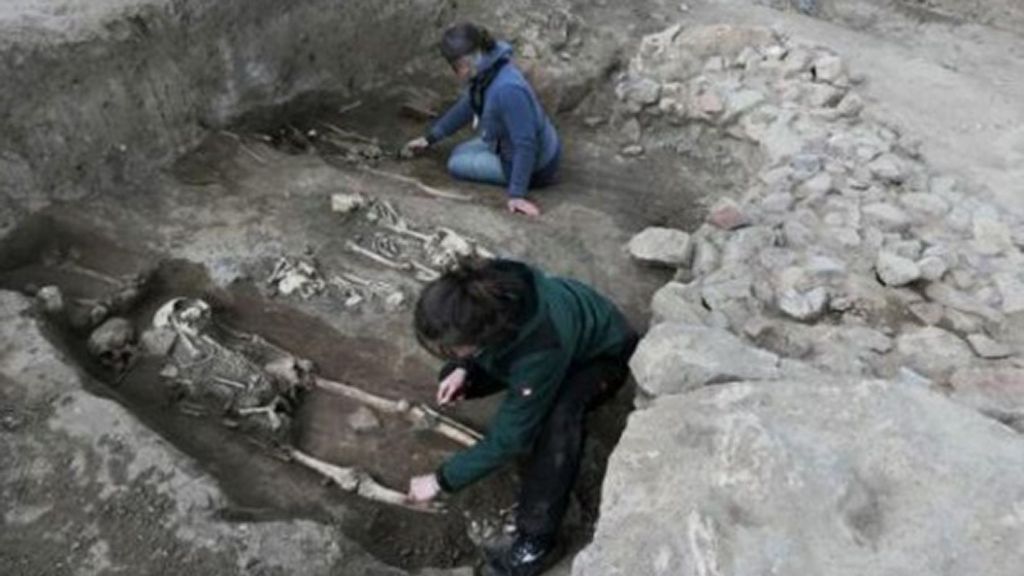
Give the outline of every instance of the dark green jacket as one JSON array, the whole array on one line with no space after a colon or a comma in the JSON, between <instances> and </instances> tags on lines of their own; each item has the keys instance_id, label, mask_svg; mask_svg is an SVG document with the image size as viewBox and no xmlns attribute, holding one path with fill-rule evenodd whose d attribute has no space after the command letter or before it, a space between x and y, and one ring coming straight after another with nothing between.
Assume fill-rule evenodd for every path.
<instances>
[{"instance_id":1,"label":"dark green jacket","mask_svg":"<svg viewBox=\"0 0 1024 576\"><path fill-rule=\"evenodd\" d=\"M598 356L619 351L633 335L632 329L614 304L589 287L576 281L549 276L516 261L502 264L515 267L528 277L534 288L533 297L525 304L522 327L511 341L498 347L482 349L472 360L462 362L469 372L467 398L478 397L504 389L508 392L485 438L474 446L450 458L438 472L439 482L446 491L458 490L486 475L516 455L526 453L545 420L571 367L584 363ZM457 366L447 365L442 376Z\"/></svg>"}]
</instances>

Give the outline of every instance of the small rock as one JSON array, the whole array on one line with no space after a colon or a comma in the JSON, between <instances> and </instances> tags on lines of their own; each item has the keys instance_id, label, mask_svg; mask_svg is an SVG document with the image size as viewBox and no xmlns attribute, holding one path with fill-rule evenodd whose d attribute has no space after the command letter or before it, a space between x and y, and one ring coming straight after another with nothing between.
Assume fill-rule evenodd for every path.
<instances>
[{"instance_id":1,"label":"small rock","mask_svg":"<svg viewBox=\"0 0 1024 576\"><path fill-rule=\"evenodd\" d=\"M706 91L697 96L696 101L696 107L699 112L706 116L715 116L722 113L725 109L725 105L720 97L712 91Z\"/></svg>"},{"instance_id":2,"label":"small rock","mask_svg":"<svg viewBox=\"0 0 1024 576\"><path fill-rule=\"evenodd\" d=\"M949 212L949 204L939 196L933 194L916 192L904 194L900 195L900 203L909 211L926 219L940 218Z\"/></svg>"},{"instance_id":3,"label":"small rock","mask_svg":"<svg viewBox=\"0 0 1024 576\"><path fill-rule=\"evenodd\" d=\"M664 114L671 115L675 119L684 119L686 116L686 107L685 103L674 98L663 97L659 103L658 108L659 111Z\"/></svg>"},{"instance_id":4,"label":"small rock","mask_svg":"<svg viewBox=\"0 0 1024 576\"><path fill-rule=\"evenodd\" d=\"M816 80L829 83L836 83L844 76L844 66L841 58L835 55L829 54L824 54L815 59L813 66L814 75Z\"/></svg>"},{"instance_id":5,"label":"small rock","mask_svg":"<svg viewBox=\"0 0 1024 576\"><path fill-rule=\"evenodd\" d=\"M641 78L628 84L625 89L625 98L629 101L634 102L642 106L648 106L656 104L660 98L661 92L661 85L657 82L649 78Z\"/></svg>"},{"instance_id":6,"label":"small rock","mask_svg":"<svg viewBox=\"0 0 1024 576\"><path fill-rule=\"evenodd\" d=\"M989 256L994 256L1009 252L1015 252L1016 248L1010 228L995 218L980 217L976 215L973 220L973 234L974 238L973 247L975 251L982 255Z\"/></svg>"},{"instance_id":7,"label":"small rock","mask_svg":"<svg viewBox=\"0 0 1024 576\"><path fill-rule=\"evenodd\" d=\"M881 354L885 354L892 350L894 344L891 338L876 330L863 326L850 326L842 331L842 338L854 348L860 350L869 350Z\"/></svg>"},{"instance_id":8,"label":"small rock","mask_svg":"<svg viewBox=\"0 0 1024 576\"><path fill-rule=\"evenodd\" d=\"M178 334L171 329L154 327L146 330L142 335L140 340L142 347L146 354L153 356L166 356L170 354L177 340Z\"/></svg>"},{"instance_id":9,"label":"small rock","mask_svg":"<svg viewBox=\"0 0 1024 576\"><path fill-rule=\"evenodd\" d=\"M1003 272L994 275L994 279L1002 299L1003 312L1007 314L1012 314L1024 311L1024 273L1018 270Z\"/></svg>"},{"instance_id":10,"label":"small rock","mask_svg":"<svg viewBox=\"0 0 1024 576\"><path fill-rule=\"evenodd\" d=\"M840 116L850 118L854 117L861 113L865 105L863 99L855 93L852 92L845 95L836 107Z\"/></svg>"},{"instance_id":11,"label":"small rock","mask_svg":"<svg viewBox=\"0 0 1024 576\"><path fill-rule=\"evenodd\" d=\"M812 322L821 317L827 309L828 299L828 291L822 287L817 287L807 292L801 293L794 289L788 289L780 295L778 303L779 309L788 316L802 322Z\"/></svg>"},{"instance_id":12,"label":"small rock","mask_svg":"<svg viewBox=\"0 0 1024 576\"><path fill-rule=\"evenodd\" d=\"M822 160L820 156L809 154L800 154L793 158L790 165L793 171L792 176L795 180L802 181L809 179L819 173L822 169Z\"/></svg>"},{"instance_id":13,"label":"small rock","mask_svg":"<svg viewBox=\"0 0 1024 576\"><path fill-rule=\"evenodd\" d=\"M824 280L832 279L844 276L847 271L847 267L845 263L837 259L825 256L816 255L808 258L805 267L808 273L817 278Z\"/></svg>"},{"instance_id":14,"label":"small rock","mask_svg":"<svg viewBox=\"0 0 1024 576\"><path fill-rule=\"evenodd\" d=\"M772 45L763 50L765 58L771 60L783 60L788 54L788 50L784 46L778 45Z\"/></svg>"},{"instance_id":15,"label":"small rock","mask_svg":"<svg viewBox=\"0 0 1024 576\"><path fill-rule=\"evenodd\" d=\"M585 126L589 128L595 128L602 125L606 123L606 118L602 116L593 115L591 116L587 116L583 121Z\"/></svg>"},{"instance_id":16,"label":"small rock","mask_svg":"<svg viewBox=\"0 0 1024 576\"><path fill-rule=\"evenodd\" d=\"M925 295L932 301L962 312L975 315L995 324L1002 324L1006 318L999 311L986 305L970 295L959 291L944 283L936 282L928 285L925 289Z\"/></svg>"},{"instance_id":17,"label":"small rock","mask_svg":"<svg viewBox=\"0 0 1024 576\"><path fill-rule=\"evenodd\" d=\"M620 150L620 154L625 157L635 158L641 156L646 152L643 146L638 144L633 144L625 146Z\"/></svg>"},{"instance_id":18,"label":"small rock","mask_svg":"<svg viewBox=\"0 0 1024 576\"><path fill-rule=\"evenodd\" d=\"M727 94L726 105L732 118L746 113L753 109L764 101L765 97L761 92L754 90L742 90L740 91Z\"/></svg>"},{"instance_id":19,"label":"small rock","mask_svg":"<svg viewBox=\"0 0 1024 576\"><path fill-rule=\"evenodd\" d=\"M762 61L763 59L760 53L752 47L748 46L743 49L737 56L735 61L736 67L750 67L756 63Z\"/></svg>"},{"instance_id":20,"label":"small rock","mask_svg":"<svg viewBox=\"0 0 1024 576\"><path fill-rule=\"evenodd\" d=\"M656 292L651 300L652 326L664 322L676 322L687 324L703 325L709 312L703 306L694 303L689 296L691 289L679 282L669 282Z\"/></svg>"},{"instance_id":21,"label":"small rock","mask_svg":"<svg viewBox=\"0 0 1024 576\"><path fill-rule=\"evenodd\" d=\"M874 177L886 183L899 184L905 180L906 176L906 172L902 160L893 154L882 154L870 163L868 167Z\"/></svg>"},{"instance_id":22,"label":"small rock","mask_svg":"<svg viewBox=\"0 0 1024 576\"><path fill-rule=\"evenodd\" d=\"M916 263L920 271L922 279L932 282L939 281L949 269L944 259L936 256L927 256Z\"/></svg>"},{"instance_id":23,"label":"small rock","mask_svg":"<svg viewBox=\"0 0 1024 576\"><path fill-rule=\"evenodd\" d=\"M707 222L723 230L733 230L751 224L748 217L732 199L724 198L718 201L712 206L706 219Z\"/></svg>"},{"instance_id":24,"label":"small rock","mask_svg":"<svg viewBox=\"0 0 1024 576\"><path fill-rule=\"evenodd\" d=\"M815 245L820 241L811 222L798 217L791 217L783 223L783 237L785 241L785 245L789 247L809 247Z\"/></svg>"},{"instance_id":25,"label":"small rock","mask_svg":"<svg viewBox=\"0 0 1024 576\"><path fill-rule=\"evenodd\" d=\"M364 207L368 204L368 200L366 196L361 193L336 193L331 195L331 210L336 213L347 214L357 211Z\"/></svg>"},{"instance_id":26,"label":"small rock","mask_svg":"<svg viewBox=\"0 0 1024 576\"><path fill-rule=\"evenodd\" d=\"M53 285L41 287L35 296L41 303L45 312L49 314L57 314L63 311L64 307L64 302L62 294L59 288Z\"/></svg>"},{"instance_id":27,"label":"small rock","mask_svg":"<svg viewBox=\"0 0 1024 576\"><path fill-rule=\"evenodd\" d=\"M770 321L761 316L755 316L747 321L743 326L743 331L745 335L752 339L756 339L767 332L772 329L772 325Z\"/></svg>"},{"instance_id":28,"label":"small rock","mask_svg":"<svg viewBox=\"0 0 1024 576\"><path fill-rule=\"evenodd\" d=\"M804 73L810 68L812 61L812 55L805 49L799 47L789 51L783 61L783 65L782 69L785 76L790 78Z\"/></svg>"},{"instance_id":29,"label":"small rock","mask_svg":"<svg viewBox=\"0 0 1024 576\"><path fill-rule=\"evenodd\" d=\"M795 202L795 199L792 194L785 192L777 192L764 197L761 201L761 208L768 212L782 213L790 210Z\"/></svg>"},{"instance_id":30,"label":"small rock","mask_svg":"<svg viewBox=\"0 0 1024 576\"><path fill-rule=\"evenodd\" d=\"M720 255L719 251L714 245L707 241L699 238L695 243L692 270L695 275L699 277L707 275L713 272L719 267L720 261Z\"/></svg>"},{"instance_id":31,"label":"small rock","mask_svg":"<svg viewBox=\"0 0 1024 576\"><path fill-rule=\"evenodd\" d=\"M817 0L797 0L797 8L800 13L807 15L812 15L816 14L818 7Z\"/></svg>"},{"instance_id":32,"label":"small rock","mask_svg":"<svg viewBox=\"0 0 1024 576\"><path fill-rule=\"evenodd\" d=\"M882 282L888 286L895 287L904 286L921 278L921 271L916 263L912 261L887 251L881 251L878 256L875 267L877 273Z\"/></svg>"},{"instance_id":33,"label":"small rock","mask_svg":"<svg viewBox=\"0 0 1024 576\"><path fill-rule=\"evenodd\" d=\"M909 304L908 308L913 316L927 326L937 325L942 320L944 313L942 305L930 302L917 302Z\"/></svg>"},{"instance_id":34,"label":"small rock","mask_svg":"<svg viewBox=\"0 0 1024 576\"><path fill-rule=\"evenodd\" d=\"M933 194L942 198L948 201L953 197L957 195L960 184L958 180L954 177L948 176L934 176L929 183L929 191Z\"/></svg>"},{"instance_id":35,"label":"small rock","mask_svg":"<svg viewBox=\"0 0 1024 576\"><path fill-rule=\"evenodd\" d=\"M706 60L704 65L703 70L707 72L719 72L725 69L726 65L725 59L721 56L712 56Z\"/></svg>"},{"instance_id":36,"label":"small rock","mask_svg":"<svg viewBox=\"0 0 1024 576\"><path fill-rule=\"evenodd\" d=\"M854 308L854 301L849 297L845 295L838 295L831 298L829 302L829 310L842 313L849 311Z\"/></svg>"},{"instance_id":37,"label":"small rock","mask_svg":"<svg viewBox=\"0 0 1024 576\"><path fill-rule=\"evenodd\" d=\"M936 327L925 327L901 334L897 339L897 352L906 359L911 368L930 378L943 382L954 370L970 364L974 356L968 345L952 333Z\"/></svg>"},{"instance_id":38,"label":"small rock","mask_svg":"<svg viewBox=\"0 0 1024 576\"><path fill-rule=\"evenodd\" d=\"M843 98L845 94L843 90L827 84L813 84L808 86L806 99L807 103L814 107L821 108L832 108L837 106Z\"/></svg>"},{"instance_id":39,"label":"small rock","mask_svg":"<svg viewBox=\"0 0 1024 576\"><path fill-rule=\"evenodd\" d=\"M824 196L830 192L833 188L833 181L832 176L825 172L820 172L802 184L797 190L797 196L800 198L819 198Z\"/></svg>"},{"instance_id":40,"label":"small rock","mask_svg":"<svg viewBox=\"0 0 1024 576\"><path fill-rule=\"evenodd\" d=\"M916 260L920 257L923 246L921 242L917 240L900 240L891 243L887 246L887 250L892 252L904 258L912 260Z\"/></svg>"},{"instance_id":41,"label":"small rock","mask_svg":"<svg viewBox=\"0 0 1024 576\"><path fill-rule=\"evenodd\" d=\"M776 190L787 187L794 173L794 169L788 165L780 165L763 172L758 175L758 179L765 184L771 189Z\"/></svg>"},{"instance_id":42,"label":"small rock","mask_svg":"<svg viewBox=\"0 0 1024 576\"><path fill-rule=\"evenodd\" d=\"M631 118L623 124L621 131L622 141L632 144L637 143L641 140L642 134L642 128L638 119L634 118Z\"/></svg>"},{"instance_id":43,"label":"small rock","mask_svg":"<svg viewBox=\"0 0 1024 576\"><path fill-rule=\"evenodd\" d=\"M728 312L736 311L736 305L745 306L744 302L750 298L753 281L752 277L742 268L723 268L704 279L700 288L700 295L703 304L713 310L720 310Z\"/></svg>"},{"instance_id":44,"label":"small rock","mask_svg":"<svg viewBox=\"0 0 1024 576\"><path fill-rule=\"evenodd\" d=\"M656 227L652 227L645 230L631 239L628 246L629 252L633 258L646 263L676 267L688 266L692 256L693 246L690 235L680 230Z\"/></svg>"},{"instance_id":45,"label":"small rock","mask_svg":"<svg viewBox=\"0 0 1024 576\"><path fill-rule=\"evenodd\" d=\"M366 407L361 407L349 414L346 420L349 427L353 430L360 433L378 430L381 426L381 421L372 410Z\"/></svg>"},{"instance_id":46,"label":"small rock","mask_svg":"<svg viewBox=\"0 0 1024 576\"><path fill-rule=\"evenodd\" d=\"M971 347L978 356L987 359L999 359L1006 358L1014 354L1011 348L996 341L984 334L980 333L967 335L967 340Z\"/></svg>"},{"instance_id":47,"label":"small rock","mask_svg":"<svg viewBox=\"0 0 1024 576\"><path fill-rule=\"evenodd\" d=\"M867 205L863 208L862 213L864 220L869 224L877 227L886 232L896 232L905 230L910 226L911 222L909 218L905 212L892 204L882 202Z\"/></svg>"},{"instance_id":48,"label":"small rock","mask_svg":"<svg viewBox=\"0 0 1024 576\"><path fill-rule=\"evenodd\" d=\"M773 229L763 226L753 226L737 230L730 235L722 251L722 260L723 266L741 265L767 248L774 245L776 235Z\"/></svg>"},{"instance_id":49,"label":"small rock","mask_svg":"<svg viewBox=\"0 0 1024 576\"><path fill-rule=\"evenodd\" d=\"M830 235L842 246L850 248L854 248L860 246L862 241L859 233L855 228L849 227L838 227L831 230Z\"/></svg>"}]
</instances>

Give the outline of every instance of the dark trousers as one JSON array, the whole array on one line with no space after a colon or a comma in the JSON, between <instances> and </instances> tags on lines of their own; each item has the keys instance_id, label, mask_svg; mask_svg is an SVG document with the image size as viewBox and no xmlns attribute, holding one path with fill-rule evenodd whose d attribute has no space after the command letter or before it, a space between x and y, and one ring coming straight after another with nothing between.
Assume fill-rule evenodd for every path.
<instances>
[{"instance_id":1,"label":"dark trousers","mask_svg":"<svg viewBox=\"0 0 1024 576\"><path fill-rule=\"evenodd\" d=\"M521 535L542 540L548 543L553 542L569 503L570 494L578 473L583 450L585 414L614 396L626 381L629 374L628 362L637 344L637 338L633 337L616 353L601 356L572 369L564 382L548 417L534 444L524 478L517 517L517 528Z\"/></svg>"}]
</instances>

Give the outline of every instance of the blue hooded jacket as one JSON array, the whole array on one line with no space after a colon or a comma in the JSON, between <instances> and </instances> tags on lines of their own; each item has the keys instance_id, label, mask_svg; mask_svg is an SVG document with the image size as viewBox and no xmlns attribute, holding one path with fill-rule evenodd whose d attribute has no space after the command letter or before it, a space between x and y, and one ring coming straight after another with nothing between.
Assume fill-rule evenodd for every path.
<instances>
[{"instance_id":1,"label":"blue hooded jacket","mask_svg":"<svg viewBox=\"0 0 1024 576\"><path fill-rule=\"evenodd\" d=\"M521 72L512 62L512 48L508 43L498 42L494 49L484 55L478 64L476 79L497 69L485 90L478 128L479 136L500 156L504 170L509 182L507 192L510 197L519 198L526 196L533 175L548 167L556 158L561 150L558 135L535 93ZM450 136L472 121L474 113L470 92L468 88L447 112L433 124L426 137L431 144Z\"/></svg>"}]
</instances>

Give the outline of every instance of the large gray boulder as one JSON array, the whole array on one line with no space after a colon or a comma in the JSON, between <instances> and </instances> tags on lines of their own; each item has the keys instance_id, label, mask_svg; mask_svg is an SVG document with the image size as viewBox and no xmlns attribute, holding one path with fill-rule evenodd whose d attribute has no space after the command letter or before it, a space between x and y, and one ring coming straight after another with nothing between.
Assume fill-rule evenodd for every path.
<instances>
[{"instance_id":1,"label":"large gray boulder","mask_svg":"<svg viewBox=\"0 0 1024 576\"><path fill-rule=\"evenodd\" d=\"M737 337L721 329L671 322L667 322L654 327L642 341L630 362L630 366L639 386L647 393L655 396L680 393L707 385L740 380L771 379L779 376L779 358L774 354L748 346Z\"/></svg>"},{"instance_id":2,"label":"large gray boulder","mask_svg":"<svg viewBox=\"0 0 1024 576\"><path fill-rule=\"evenodd\" d=\"M592 544L575 559L574 576L757 576L769 574L829 576L1020 575L1024 554L1024 440L1008 428L927 389L875 381L809 382L734 383L656 399L649 409L634 414L610 462L604 488L600 523Z\"/></svg>"}]
</instances>

